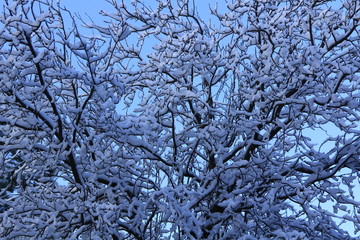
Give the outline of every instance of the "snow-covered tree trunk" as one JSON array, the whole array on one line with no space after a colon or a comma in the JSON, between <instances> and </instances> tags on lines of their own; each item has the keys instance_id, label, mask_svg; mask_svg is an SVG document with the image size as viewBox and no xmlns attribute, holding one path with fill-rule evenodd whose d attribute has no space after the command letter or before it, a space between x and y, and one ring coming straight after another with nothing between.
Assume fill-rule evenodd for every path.
<instances>
[{"instance_id":1,"label":"snow-covered tree trunk","mask_svg":"<svg viewBox=\"0 0 360 240\"><path fill-rule=\"evenodd\" d=\"M228 1L226 12L215 7L211 11L211 22L198 16L196 2L187 0L146 2L137 0L130 4L113 0L114 12L102 14L108 20L103 23L85 23L58 5L43 1L6 1L0 20L0 146L1 174L9 177L1 178L0 213L0 237L21 237L48 239L57 238L128 239L352 239L337 219L350 222L354 230L360 230L360 200L354 191L359 185L360 155L359 128L359 82L360 55L359 34L360 2L354 1ZM317 138L309 134L328 134L326 138ZM83 34L89 28L93 35Z\"/></svg>"}]
</instances>

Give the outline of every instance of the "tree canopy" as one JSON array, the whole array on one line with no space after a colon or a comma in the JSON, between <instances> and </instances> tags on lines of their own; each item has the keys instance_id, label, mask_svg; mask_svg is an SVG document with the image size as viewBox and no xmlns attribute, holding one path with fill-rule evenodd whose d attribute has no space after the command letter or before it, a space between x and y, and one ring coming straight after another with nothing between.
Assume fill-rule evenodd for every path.
<instances>
[{"instance_id":1,"label":"tree canopy","mask_svg":"<svg viewBox=\"0 0 360 240\"><path fill-rule=\"evenodd\" d=\"M22 237L32 239L243 239L355 239L355 235L343 226L344 221L355 231L360 231L360 200L355 191L359 188L360 156L359 114L360 110L360 40L359 36L360 2L356 0L331 1L327 0L230 0L217 2L227 7L225 11L215 4L208 8L211 20L199 16L200 1L179 0L135 1L107 0L113 10L100 12L103 22L85 20L66 9L61 3L47 0L5 0L1 7L0 30L0 237L14 239Z\"/></svg>"}]
</instances>

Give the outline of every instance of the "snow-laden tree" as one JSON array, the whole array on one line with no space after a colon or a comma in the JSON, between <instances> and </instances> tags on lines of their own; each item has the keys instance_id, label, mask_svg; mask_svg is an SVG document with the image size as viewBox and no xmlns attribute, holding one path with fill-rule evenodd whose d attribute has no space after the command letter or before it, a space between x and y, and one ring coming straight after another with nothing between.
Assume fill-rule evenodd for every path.
<instances>
[{"instance_id":1,"label":"snow-laden tree","mask_svg":"<svg viewBox=\"0 0 360 240\"><path fill-rule=\"evenodd\" d=\"M103 13L104 23L85 22L75 17L60 4L44 0L5 0L0 18L0 165L1 172L0 219L0 238L59 239L326 239L352 239L347 230L360 230L360 200L355 191L359 185L360 157L359 113L360 107L360 40L359 36L360 2L356 0L330 1L280 1L275 0L219 1L224 8L212 7L210 20L201 18L197 10L207 8L199 1L180 0L134 1L130 4L114 0L108 0L113 6L113 12ZM345 229L343 221L352 224Z\"/></svg>"}]
</instances>

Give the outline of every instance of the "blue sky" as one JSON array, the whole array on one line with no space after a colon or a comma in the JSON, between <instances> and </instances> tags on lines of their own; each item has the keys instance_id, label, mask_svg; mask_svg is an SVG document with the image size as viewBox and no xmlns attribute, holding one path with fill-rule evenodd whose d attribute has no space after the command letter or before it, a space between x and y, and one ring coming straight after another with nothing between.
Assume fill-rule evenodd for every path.
<instances>
[{"instance_id":1,"label":"blue sky","mask_svg":"<svg viewBox=\"0 0 360 240\"><path fill-rule=\"evenodd\" d=\"M89 14L94 21L99 16L98 12L101 10L108 11L112 11L113 9L110 3L105 0L60 0L61 5L64 6L72 12L76 12L80 14L80 15L84 17ZM209 6L214 7L217 1L213 0L202 0L200 1L194 1L197 6L197 10L202 17L206 17L209 13ZM221 3L218 7L223 10L226 9L226 5ZM134 0L124 0L125 4L129 4ZM156 2L153 0L146 0L147 3Z\"/></svg>"}]
</instances>

